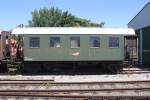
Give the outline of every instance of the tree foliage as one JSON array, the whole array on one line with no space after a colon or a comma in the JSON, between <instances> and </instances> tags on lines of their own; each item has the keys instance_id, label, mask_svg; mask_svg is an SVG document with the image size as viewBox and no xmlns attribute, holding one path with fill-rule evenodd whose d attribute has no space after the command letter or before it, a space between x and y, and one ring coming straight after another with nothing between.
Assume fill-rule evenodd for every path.
<instances>
[{"instance_id":1,"label":"tree foliage","mask_svg":"<svg viewBox=\"0 0 150 100\"><path fill-rule=\"evenodd\" d=\"M100 23L101 24L94 23L89 20L84 19L80 18L77 17L72 15L72 14L67 11L64 11L64 12L61 10L57 8L51 7L53 8L47 9L49 8L43 8L39 10L34 10L32 13L32 20L29 21L28 24L29 27L80 27L78 26L85 27L102 27L104 26L104 22Z\"/></svg>"}]
</instances>

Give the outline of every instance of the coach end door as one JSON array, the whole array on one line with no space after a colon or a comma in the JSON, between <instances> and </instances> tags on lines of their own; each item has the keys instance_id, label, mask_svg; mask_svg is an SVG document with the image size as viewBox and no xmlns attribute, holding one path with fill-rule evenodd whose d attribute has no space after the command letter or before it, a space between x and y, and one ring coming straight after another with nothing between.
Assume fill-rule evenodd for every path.
<instances>
[{"instance_id":1,"label":"coach end door","mask_svg":"<svg viewBox=\"0 0 150 100\"><path fill-rule=\"evenodd\" d=\"M137 47L138 49L137 37L135 36L127 36L129 37L125 37L125 58L126 60L137 59L138 57L138 51Z\"/></svg>"}]
</instances>

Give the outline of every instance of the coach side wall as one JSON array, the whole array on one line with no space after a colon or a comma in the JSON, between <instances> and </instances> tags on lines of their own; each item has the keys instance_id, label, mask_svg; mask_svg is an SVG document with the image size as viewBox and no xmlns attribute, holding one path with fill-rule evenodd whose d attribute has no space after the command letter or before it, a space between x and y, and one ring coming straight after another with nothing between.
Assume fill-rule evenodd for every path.
<instances>
[{"instance_id":1,"label":"coach side wall","mask_svg":"<svg viewBox=\"0 0 150 100\"><path fill-rule=\"evenodd\" d=\"M24 60L27 61L120 61L124 59L124 36L114 35L24 35ZM90 48L89 43L89 37L100 37L100 48ZM40 37L40 47L38 48L30 48L29 45L29 38L32 37ZM111 37L112 36L119 37L119 48L110 48L109 45L109 37ZM60 47L58 48L50 48L50 43L49 38L52 37L60 37ZM78 48L71 48L70 45L70 37L80 37L80 47ZM72 54L74 53L79 53L79 55L77 56L73 56Z\"/></svg>"}]
</instances>

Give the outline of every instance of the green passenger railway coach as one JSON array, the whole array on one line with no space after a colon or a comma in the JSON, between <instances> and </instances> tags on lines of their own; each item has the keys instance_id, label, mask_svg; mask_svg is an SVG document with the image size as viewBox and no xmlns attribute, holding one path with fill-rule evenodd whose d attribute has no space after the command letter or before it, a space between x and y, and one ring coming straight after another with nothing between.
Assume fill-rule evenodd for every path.
<instances>
[{"instance_id":1,"label":"green passenger railway coach","mask_svg":"<svg viewBox=\"0 0 150 100\"><path fill-rule=\"evenodd\" d=\"M17 28L12 31L12 34L22 34L24 38L23 40L24 46L24 61L121 61L125 59L124 53L125 41L125 37L128 36L134 36L135 32L131 29L118 29L88 28Z\"/></svg>"}]
</instances>

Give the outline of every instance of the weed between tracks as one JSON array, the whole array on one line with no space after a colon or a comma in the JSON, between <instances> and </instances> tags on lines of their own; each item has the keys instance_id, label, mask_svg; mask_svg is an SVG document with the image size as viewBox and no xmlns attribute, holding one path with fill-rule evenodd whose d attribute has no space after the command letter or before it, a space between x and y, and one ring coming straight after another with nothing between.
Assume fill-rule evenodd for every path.
<instances>
[{"instance_id":1,"label":"weed between tracks","mask_svg":"<svg viewBox=\"0 0 150 100\"><path fill-rule=\"evenodd\" d=\"M50 82L46 82L48 83L39 84L34 86L39 86L41 89L42 87L51 88L53 86L55 86Z\"/></svg>"}]
</instances>

